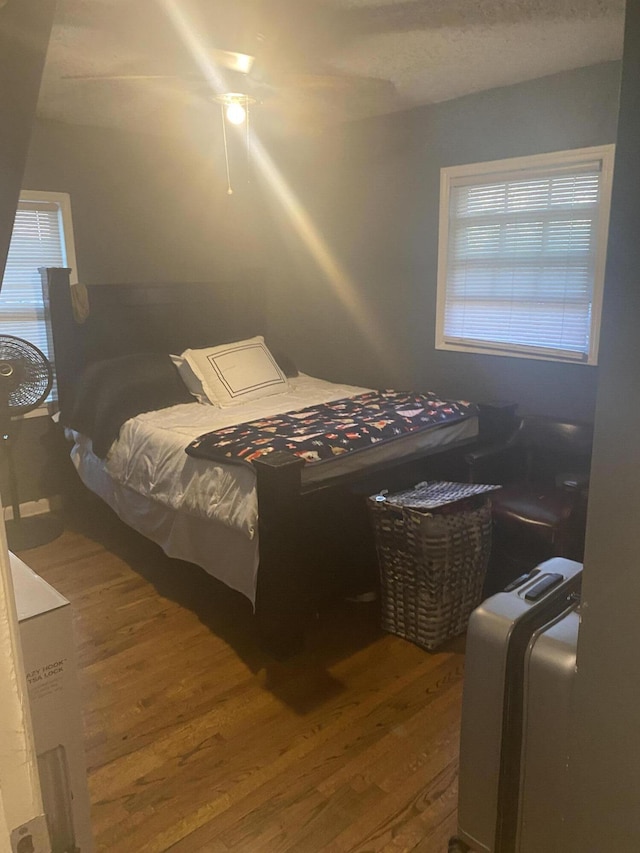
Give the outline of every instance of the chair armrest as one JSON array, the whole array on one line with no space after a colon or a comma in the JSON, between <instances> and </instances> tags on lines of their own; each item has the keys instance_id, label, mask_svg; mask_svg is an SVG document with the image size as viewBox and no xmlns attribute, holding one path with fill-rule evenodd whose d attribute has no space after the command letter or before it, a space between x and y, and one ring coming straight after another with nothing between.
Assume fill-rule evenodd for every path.
<instances>
[{"instance_id":1,"label":"chair armrest","mask_svg":"<svg viewBox=\"0 0 640 853\"><path fill-rule=\"evenodd\" d=\"M588 493L589 483L589 474L582 472L577 473L561 473L556 478L556 487L567 491Z\"/></svg>"},{"instance_id":2,"label":"chair armrest","mask_svg":"<svg viewBox=\"0 0 640 853\"><path fill-rule=\"evenodd\" d=\"M465 462L468 468L470 482L478 482L503 484L517 478L523 468L522 448L513 443L507 442L496 444L487 445L471 451L465 455Z\"/></svg>"}]
</instances>

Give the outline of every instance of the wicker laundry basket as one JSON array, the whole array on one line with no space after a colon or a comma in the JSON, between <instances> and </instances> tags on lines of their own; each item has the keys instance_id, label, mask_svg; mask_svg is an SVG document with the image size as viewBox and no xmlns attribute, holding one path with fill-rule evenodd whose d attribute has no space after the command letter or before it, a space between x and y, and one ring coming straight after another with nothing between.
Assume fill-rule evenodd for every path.
<instances>
[{"instance_id":1,"label":"wicker laundry basket","mask_svg":"<svg viewBox=\"0 0 640 853\"><path fill-rule=\"evenodd\" d=\"M465 631L471 611L480 603L491 543L491 505L486 493L499 487L486 485L439 482L424 482L407 491L390 495L375 495L367 499L373 523L381 580L381 617L383 629L407 639L429 651Z\"/></svg>"}]
</instances>

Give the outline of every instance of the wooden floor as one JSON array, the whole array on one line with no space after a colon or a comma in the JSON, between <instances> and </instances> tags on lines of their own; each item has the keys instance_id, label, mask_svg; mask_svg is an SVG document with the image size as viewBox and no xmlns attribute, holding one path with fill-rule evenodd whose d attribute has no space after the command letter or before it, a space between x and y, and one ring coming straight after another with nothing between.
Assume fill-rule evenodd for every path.
<instances>
[{"instance_id":1,"label":"wooden floor","mask_svg":"<svg viewBox=\"0 0 640 853\"><path fill-rule=\"evenodd\" d=\"M50 545L20 553L23 559L72 601L79 652L93 823L98 850L113 853L184 853L242 851L314 853L444 851L455 828L458 735L464 646L460 640L434 655L377 629L376 605L345 604L321 615L312 627L306 651L287 663L272 662L256 645L249 604L192 566L167 559L156 547L130 532L106 510L93 514Z\"/></svg>"}]
</instances>

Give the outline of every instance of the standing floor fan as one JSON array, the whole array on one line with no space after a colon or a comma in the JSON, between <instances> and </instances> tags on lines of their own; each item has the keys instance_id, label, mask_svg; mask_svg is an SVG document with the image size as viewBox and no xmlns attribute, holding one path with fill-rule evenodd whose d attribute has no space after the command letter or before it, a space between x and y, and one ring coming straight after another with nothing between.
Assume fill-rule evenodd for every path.
<instances>
[{"instance_id":1,"label":"standing floor fan","mask_svg":"<svg viewBox=\"0 0 640 853\"><path fill-rule=\"evenodd\" d=\"M53 371L45 355L32 343L12 335L0 334L0 433L7 463L13 518L5 524L10 551L18 551L45 544L60 535L63 529L59 519L49 514L21 518L17 480L13 456L12 439L13 418L31 411L43 403L50 392L53 382Z\"/></svg>"}]
</instances>

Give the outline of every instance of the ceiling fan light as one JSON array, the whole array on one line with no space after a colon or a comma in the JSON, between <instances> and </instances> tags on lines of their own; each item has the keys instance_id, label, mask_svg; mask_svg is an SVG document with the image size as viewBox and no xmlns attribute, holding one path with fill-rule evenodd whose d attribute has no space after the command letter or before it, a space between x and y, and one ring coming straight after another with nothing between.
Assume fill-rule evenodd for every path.
<instances>
[{"instance_id":1,"label":"ceiling fan light","mask_svg":"<svg viewBox=\"0 0 640 853\"><path fill-rule=\"evenodd\" d=\"M246 120L246 109L240 102L232 102L226 108L226 117L229 122L235 125L240 125Z\"/></svg>"}]
</instances>

